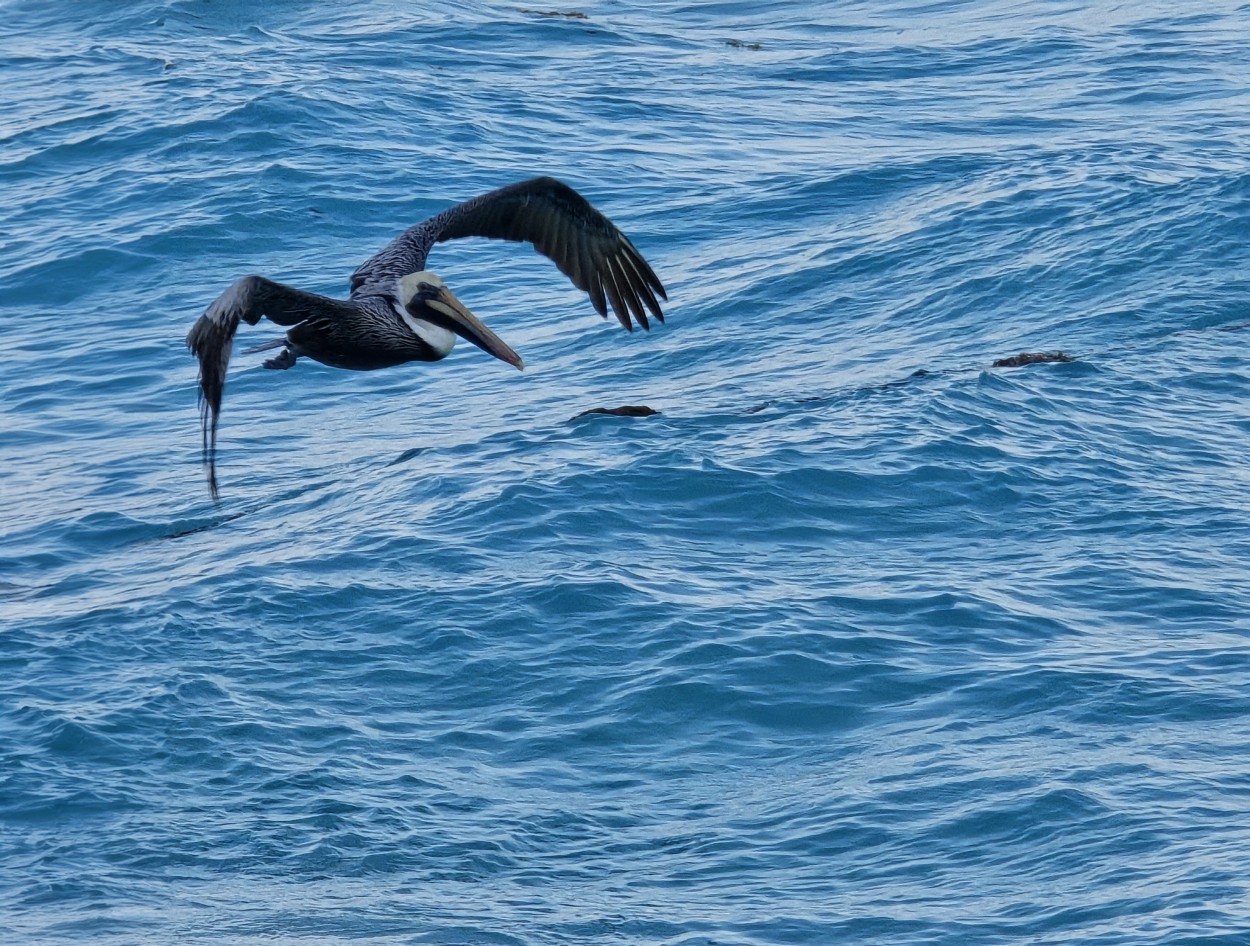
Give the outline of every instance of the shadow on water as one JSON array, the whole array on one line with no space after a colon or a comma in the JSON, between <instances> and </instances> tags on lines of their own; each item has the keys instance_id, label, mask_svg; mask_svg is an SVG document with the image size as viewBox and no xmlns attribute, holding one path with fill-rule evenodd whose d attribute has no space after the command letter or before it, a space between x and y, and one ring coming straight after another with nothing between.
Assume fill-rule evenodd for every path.
<instances>
[{"instance_id":1,"label":"shadow on water","mask_svg":"<svg viewBox=\"0 0 1250 946\"><path fill-rule=\"evenodd\" d=\"M142 544L177 540L208 532L267 509L271 509L274 505L296 499L318 488L324 484L308 484L297 488L287 490L273 497L257 502L250 503L244 508L229 512L222 512L213 516L195 520L190 524L138 540L137 544Z\"/></svg>"},{"instance_id":2,"label":"shadow on water","mask_svg":"<svg viewBox=\"0 0 1250 946\"><path fill-rule=\"evenodd\" d=\"M154 541L169 541L202 533L221 526L243 517L252 510L242 510L202 522L195 525L155 537Z\"/></svg>"}]
</instances>

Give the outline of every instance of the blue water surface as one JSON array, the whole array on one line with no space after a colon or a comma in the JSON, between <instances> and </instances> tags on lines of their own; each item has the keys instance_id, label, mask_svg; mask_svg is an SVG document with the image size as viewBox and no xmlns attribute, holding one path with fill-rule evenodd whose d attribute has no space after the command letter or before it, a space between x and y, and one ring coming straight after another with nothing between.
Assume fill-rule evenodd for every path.
<instances>
[{"instance_id":1,"label":"blue water surface","mask_svg":"<svg viewBox=\"0 0 1250 946\"><path fill-rule=\"evenodd\" d=\"M519 4L198 0L4 0L0 8L0 941L9 944L673 944L1233 946L1250 942L1250 74L1250 8L1243 2L1020 0ZM441 363L354 374L306 362L280 374L236 354L221 415L221 504L211 501L200 466L195 364L181 343L189 325L231 281L249 272L338 296L355 266L405 227L455 202L538 173L575 185L629 234L669 287L668 323L628 335L527 247L473 240L438 247L430 265L527 360L523 375L466 344ZM1003 368L998 358L1061 350L1074 360ZM626 403L653 407L652 417L573 416ZM278 334L244 325L240 348Z\"/></svg>"}]
</instances>

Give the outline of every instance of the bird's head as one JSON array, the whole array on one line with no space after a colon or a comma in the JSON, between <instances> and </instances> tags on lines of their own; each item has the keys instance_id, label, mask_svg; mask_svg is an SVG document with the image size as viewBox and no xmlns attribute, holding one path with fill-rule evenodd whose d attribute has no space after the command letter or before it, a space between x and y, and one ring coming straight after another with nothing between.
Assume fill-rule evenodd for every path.
<instances>
[{"instance_id":1,"label":"bird's head","mask_svg":"<svg viewBox=\"0 0 1250 946\"><path fill-rule=\"evenodd\" d=\"M414 318L442 327L464 338L488 353L520 369L524 367L521 357L478 319L445 285L440 277L430 271L422 271L404 276L399 280L400 300L406 311Z\"/></svg>"}]
</instances>

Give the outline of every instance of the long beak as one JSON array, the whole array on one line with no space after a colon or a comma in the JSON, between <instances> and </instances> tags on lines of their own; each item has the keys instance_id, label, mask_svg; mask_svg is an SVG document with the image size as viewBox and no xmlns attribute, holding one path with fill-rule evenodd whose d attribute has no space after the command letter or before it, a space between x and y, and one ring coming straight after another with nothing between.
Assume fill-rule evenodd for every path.
<instances>
[{"instance_id":1,"label":"long beak","mask_svg":"<svg viewBox=\"0 0 1250 946\"><path fill-rule=\"evenodd\" d=\"M479 319L446 287L441 287L437 296L426 300L426 304L447 318L448 328L493 356L523 370L524 364L520 356Z\"/></svg>"}]
</instances>

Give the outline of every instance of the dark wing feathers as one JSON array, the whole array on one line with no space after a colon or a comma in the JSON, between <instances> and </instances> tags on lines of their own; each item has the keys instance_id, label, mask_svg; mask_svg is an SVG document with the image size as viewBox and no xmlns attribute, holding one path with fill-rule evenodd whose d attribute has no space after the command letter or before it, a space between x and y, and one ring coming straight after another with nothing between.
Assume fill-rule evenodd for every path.
<instances>
[{"instance_id":1,"label":"dark wing feathers","mask_svg":"<svg viewBox=\"0 0 1250 946\"><path fill-rule=\"evenodd\" d=\"M231 354L233 338L241 320L254 325L264 316L281 326L292 326L311 318L338 318L349 304L300 290L251 274L236 281L215 300L193 325L187 336L186 345L199 360L203 459L208 473L210 492L216 498L215 452L218 423L227 369Z\"/></svg>"},{"instance_id":2,"label":"dark wing feathers","mask_svg":"<svg viewBox=\"0 0 1250 946\"><path fill-rule=\"evenodd\" d=\"M643 257L621 231L572 188L551 177L541 177L498 189L455 206L408 230L358 269L351 279L353 294L388 290L400 276L423 269L430 250L436 242L472 236L532 243L537 251L552 260L577 288L587 292L597 312L606 318L609 303L622 325L631 330L634 322L648 329L647 310L662 322L664 317L658 299L668 300L663 286Z\"/></svg>"}]
</instances>

